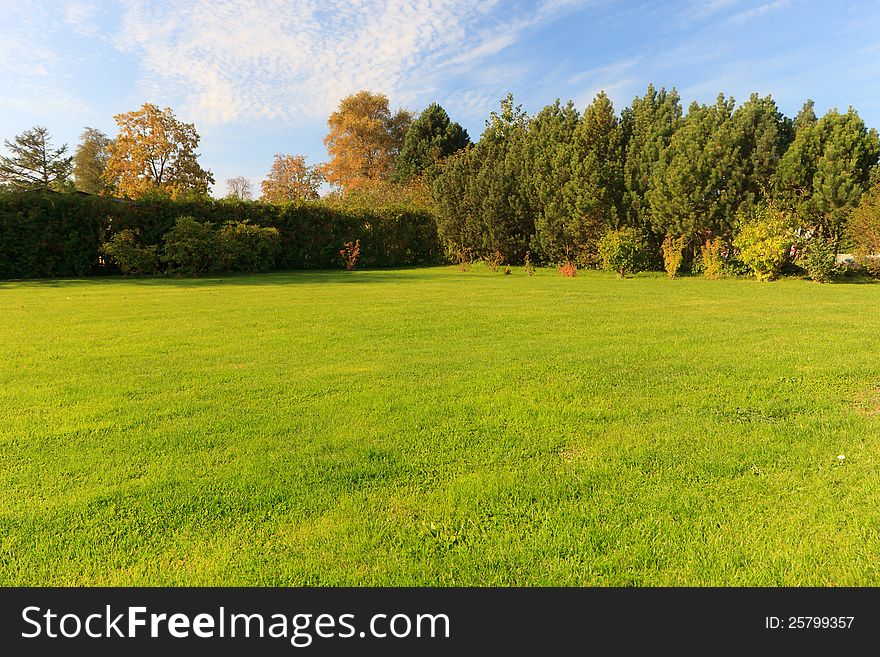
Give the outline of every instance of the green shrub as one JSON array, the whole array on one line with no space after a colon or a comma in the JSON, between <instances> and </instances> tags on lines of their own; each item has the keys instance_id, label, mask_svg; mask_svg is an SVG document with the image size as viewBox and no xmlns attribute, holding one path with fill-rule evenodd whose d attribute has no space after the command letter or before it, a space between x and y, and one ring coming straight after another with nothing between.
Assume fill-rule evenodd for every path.
<instances>
[{"instance_id":1,"label":"green shrub","mask_svg":"<svg viewBox=\"0 0 880 657\"><path fill-rule=\"evenodd\" d=\"M752 215L742 221L739 231L734 240L734 246L740 251L740 258L749 268L759 281L771 280L777 276L784 263L790 240L789 220L781 211L763 204L754 209Z\"/></svg>"},{"instance_id":2,"label":"green shrub","mask_svg":"<svg viewBox=\"0 0 880 657\"><path fill-rule=\"evenodd\" d=\"M218 259L221 269L228 271L238 271L252 273L271 270L280 249L280 233L275 227L260 227L245 221L228 223L221 228L217 234Z\"/></svg>"},{"instance_id":3,"label":"green shrub","mask_svg":"<svg viewBox=\"0 0 880 657\"><path fill-rule=\"evenodd\" d=\"M602 268L607 271L615 271L621 279L627 274L636 272L641 269L645 247L645 242L640 232L632 227L608 231L598 242L598 258Z\"/></svg>"},{"instance_id":4,"label":"green shrub","mask_svg":"<svg viewBox=\"0 0 880 657\"><path fill-rule=\"evenodd\" d=\"M676 239L671 236L667 236L662 243L662 248L664 264L665 269L669 278L674 279L677 275L682 263L685 240L683 236Z\"/></svg>"},{"instance_id":5,"label":"green shrub","mask_svg":"<svg viewBox=\"0 0 880 657\"><path fill-rule=\"evenodd\" d=\"M834 246L831 240L816 236L809 240L805 246L799 263L805 270L811 280L822 283L832 281L837 271Z\"/></svg>"},{"instance_id":6,"label":"green shrub","mask_svg":"<svg viewBox=\"0 0 880 657\"><path fill-rule=\"evenodd\" d=\"M210 223L202 223L190 216L178 217L173 228L166 233L164 237L165 246L163 260L169 264L170 271L175 273L196 276L217 267L217 237Z\"/></svg>"},{"instance_id":7,"label":"green shrub","mask_svg":"<svg viewBox=\"0 0 880 657\"><path fill-rule=\"evenodd\" d=\"M125 229L114 234L112 238L101 246L101 253L115 263L124 274L134 274L139 275L154 274L158 271L159 259L156 245L143 245L139 243L139 231L135 229Z\"/></svg>"}]
</instances>

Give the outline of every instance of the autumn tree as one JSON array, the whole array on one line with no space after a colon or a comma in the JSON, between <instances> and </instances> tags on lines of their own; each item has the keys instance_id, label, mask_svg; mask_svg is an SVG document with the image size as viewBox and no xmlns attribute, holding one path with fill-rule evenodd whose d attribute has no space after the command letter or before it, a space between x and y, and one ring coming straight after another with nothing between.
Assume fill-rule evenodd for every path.
<instances>
[{"instance_id":1,"label":"autumn tree","mask_svg":"<svg viewBox=\"0 0 880 657\"><path fill-rule=\"evenodd\" d=\"M207 195L209 186L215 182L210 171L199 166L196 150L200 139L193 124L180 122L170 108L161 109L147 102L140 110L116 115L115 119L119 127L119 134L109 147L109 157L104 174L105 182L116 182L120 194L134 198L153 192L165 193L175 198L191 194Z\"/></svg>"},{"instance_id":2,"label":"autumn tree","mask_svg":"<svg viewBox=\"0 0 880 657\"><path fill-rule=\"evenodd\" d=\"M0 184L10 191L52 190L59 191L66 188L72 169L73 158L65 155L67 151L67 144L57 148L52 147L47 127L37 126L16 136L12 142L5 140L5 145L11 155L0 157Z\"/></svg>"},{"instance_id":3,"label":"autumn tree","mask_svg":"<svg viewBox=\"0 0 880 657\"><path fill-rule=\"evenodd\" d=\"M112 141L107 135L98 129L87 127L81 135L80 141L73 158L73 173L77 190L91 194L113 194L115 185L107 182L104 175L109 157L109 147Z\"/></svg>"},{"instance_id":4,"label":"autumn tree","mask_svg":"<svg viewBox=\"0 0 880 657\"><path fill-rule=\"evenodd\" d=\"M404 143L404 139L412 121L412 114L403 108L392 114L388 106L388 100L385 95L364 91L360 91L343 99L338 108L328 119L329 132L323 141L331 158L326 168L326 178L329 183L347 190L372 182L389 179L393 172L395 159L400 153Z\"/></svg>"},{"instance_id":5,"label":"autumn tree","mask_svg":"<svg viewBox=\"0 0 880 657\"><path fill-rule=\"evenodd\" d=\"M227 192L226 198L244 201L253 199L253 187L250 179L244 176L238 176L226 180Z\"/></svg>"},{"instance_id":6,"label":"autumn tree","mask_svg":"<svg viewBox=\"0 0 880 657\"><path fill-rule=\"evenodd\" d=\"M422 174L442 159L467 146L471 142L468 133L460 124L452 122L444 109L437 103L428 106L412 124L406 134L401 151L396 160L392 179L397 182L405 182Z\"/></svg>"},{"instance_id":7,"label":"autumn tree","mask_svg":"<svg viewBox=\"0 0 880 657\"><path fill-rule=\"evenodd\" d=\"M272 167L266 179L261 183L262 193L262 199L271 203L280 203L303 200L317 200L319 196L319 190L324 178L320 167L307 165L305 159L302 155L289 155L276 154Z\"/></svg>"}]
</instances>

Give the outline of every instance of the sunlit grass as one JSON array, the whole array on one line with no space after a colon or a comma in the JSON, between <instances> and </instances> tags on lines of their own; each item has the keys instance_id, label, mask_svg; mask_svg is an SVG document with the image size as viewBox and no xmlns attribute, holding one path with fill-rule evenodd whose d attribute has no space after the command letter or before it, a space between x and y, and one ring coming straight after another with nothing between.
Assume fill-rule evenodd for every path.
<instances>
[{"instance_id":1,"label":"sunlit grass","mask_svg":"<svg viewBox=\"0 0 880 657\"><path fill-rule=\"evenodd\" d=\"M0 282L0 584L455 585L880 584L880 286L689 279L645 275L623 281L595 271L567 279L545 269L534 276L438 268L395 271L320 272L193 280L108 280Z\"/></svg>"}]
</instances>

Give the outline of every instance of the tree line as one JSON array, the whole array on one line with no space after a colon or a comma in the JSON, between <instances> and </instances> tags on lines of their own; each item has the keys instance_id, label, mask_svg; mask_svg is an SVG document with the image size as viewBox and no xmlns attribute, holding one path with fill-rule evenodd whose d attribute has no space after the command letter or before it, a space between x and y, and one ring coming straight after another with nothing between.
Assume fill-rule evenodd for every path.
<instances>
[{"instance_id":1,"label":"tree line","mask_svg":"<svg viewBox=\"0 0 880 657\"><path fill-rule=\"evenodd\" d=\"M416 206L433 213L441 242L450 258L465 260L480 258L516 263L528 260L587 267L600 261L600 242L609 232L624 231L645 248L658 266L662 243L669 237L681 245L686 263L696 261L706 244L714 240L724 251L733 250L742 227L771 207L791 235L826 241L833 252L852 244L851 217L880 177L880 140L852 108L817 116L809 99L795 118L785 117L771 97L752 94L742 105L720 93L713 104L692 103L685 112L677 91L649 87L618 113L603 91L581 112L571 103L555 102L530 117L509 95L489 117L478 141L472 143L466 131L435 103L416 116L404 109L391 110L385 95L363 91L344 98L328 120L328 162L309 166L302 155L277 153L261 188L261 201L274 204L317 199L325 185L333 190L324 198L328 203L372 205L391 204ZM198 163L196 126L179 121L170 109L146 104L139 110L115 116L120 132L113 138L88 128L73 156L51 145L47 129L38 127L6 142L10 155L0 159L0 183L8 189L76 189L93 194L139 198L156 194L174 198L205 197L214 177ZM254 198L249 179L238 177L227 181L229 196L243 201ZM862 210L858 224L873 212Z\"/></svg>"}]
</instances>

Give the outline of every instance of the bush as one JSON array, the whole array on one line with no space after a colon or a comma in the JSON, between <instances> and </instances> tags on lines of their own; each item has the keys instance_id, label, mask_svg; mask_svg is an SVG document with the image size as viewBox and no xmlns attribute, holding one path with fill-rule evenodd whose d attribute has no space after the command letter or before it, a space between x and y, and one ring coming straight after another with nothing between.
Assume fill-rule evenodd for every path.
<instances>
[{"instance_id":1,"label":"bush","mask_svg":"<svg viewBox=\"0 0 880 657\"><path fill-rule=\"evenodd\" d=\"M832 281L837 271L834 246L830 240L818 236L812 238L806 244L799 262L811 280L822 283Z\"/></svg>"},{"instance_id":2,"label":"bush","mask_svg":"<svg viewBox=\"0 0 880 657\"><path fill-rule=\"evenodd\" d=\"M260 227L244 221L228 223L221 228L217 234L218 257L221 269L228 271L238 271L251 273L267 271L273 268L280 246L280 238L279 231L273 227Z\"/></svg>"},{"instance_id":3,"label":"bush","mask_svg":"<svg viewBox=\"0 0 880 657\"><path fill-rule=\"evenodd\" d=\"M869 190L862 198L859 204L853 211L849 221L848 228L849 237L855 242L854 254L857 262L875 276L880 275L880 258L877 257L880 252L880 182Z\"/></svg>"},{"instance_id":4,"label":"bush","mask_svg":"<svg viewBox=\"0 0 880 657\"><path fill-rule=\"evenodd\" d=\"M346 242L340 252L345 269L349 271L355 270L360 254L360 240L356 240L353 242Z\"/></svg>"},{"instance_id":5,"label":"bush","mask_svg":"<svg viewBox=\"0 0 880 657\"><path fill-rule=\"evenodd\" d=\"M676 239L671 236L667 236L662 243L662 247L664 266L668 276L671 280L675 278L682 264L685 239L683 236Z\"/></svg>"},{"instance_id":6,"label":"bush","mask_svg":"<svg viewBox=\"0 0 880 657\"><path fill-rule=\"evenodd\" d=\"M705 278L712 280L716 280L720 278L722 274L723 268L722 258L721 254L722 244L721 238L718 237L713 240L709 238L701 248L700 261L700 271Z\"/></svg>"},{"instance_id":7,"label":"bush","mask_svg":"<svg viewBox=\"0 0 880 657\"><path fill-rule=\"evenodd\" d=\"M190 216L178 217L173 228L166 233L164 237L165 246L163 260L169 264L170 271L180 274L187 274L195 276L213 269L217 267L217 238L210 223L202 223Z\"/></svg>"},{"instance_id":8,"label":"bush","mask_svg":"<svg viewBox=\"0 0 880 657\"><path fill-rule=\"evenodd\" d=\"M740 252L740 258L754 274L759 281L771 280L777 276L784 263L790 240L789 222L787 217L780 211L768 206L759 206L753 210L752 216L742 222L739 232L734 240L734 245Z\"/></svg>"},{"instance_id":9,"label":"bush","mask_svg":"<svg viewBox=\"0 0 880 657\"><path fill-rule=\"evenodd\" d=\"M598 242L598 256L602 269L615 272L622 278L629 273L635 273L641 269L645 243L641 234L635 228L623 228L607 232Z\"/></svg>"},{"instance_id":10,"label":"bush","mask_svg":"<svg viewBox=\"0 0 880 657\"><path fill-rule=\"evenodd\" d=\"M556 269L562 275L568 277L575 277L577 274L577 267L574 263L570 262L565 262Z\"/></svg>"},{"instance_id":11,"label":"bush","mask_svg":"<svg viewBox=\"0 0 880 657\"><path fill-rule=\"evenodd\" d=\"M140 275L157 273L159 261L156 245L150 245L146 246L139 243L139 231L135 229L125 229L118 232L107 242L101 246L101 253L106 256L119 267L124 274L131 274Z\"/></svg>"}]
</instances>

